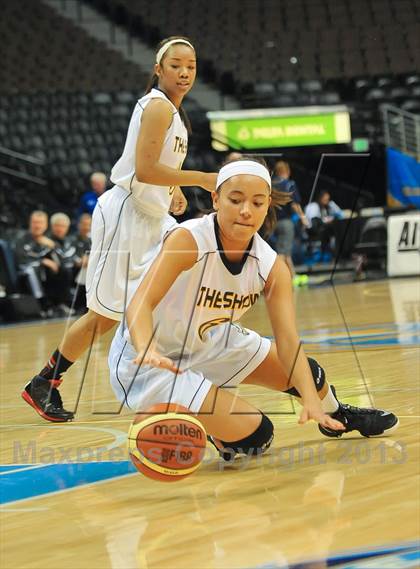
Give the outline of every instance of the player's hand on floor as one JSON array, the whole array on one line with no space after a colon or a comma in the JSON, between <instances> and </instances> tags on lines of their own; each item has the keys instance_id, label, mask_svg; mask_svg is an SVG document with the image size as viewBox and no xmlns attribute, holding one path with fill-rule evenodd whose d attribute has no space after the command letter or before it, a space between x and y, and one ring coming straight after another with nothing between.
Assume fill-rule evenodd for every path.
<instances>
[{"instance_id":1,"label":"player's hand on floor","mask_svg":"<svg viewBox=\"0 0 420 569\"><path fill-rule=\"evenodd\" d=\"M334 419L323 411L320 403L309 405L304 405L299 420L299 424L303 424L311 420L315 421L324 427L329 428L335 430L345 430L344 425L340 422Z\"/></svg>"},{"instance_id":2,"label":"player's hand on floor","mask_svg":"<svg viewBox=\"0 0 420 569\"><path fill-rule=\"evenodd\" d=\"M175 373L183 373L176 365L173 360L167 357L162 355L158 352L154 350L149 349L145 355L142 353L137 356L133 361L134 364L139 365L147 365L159 368L166 369Z\"/></svg>"}]
</instances>

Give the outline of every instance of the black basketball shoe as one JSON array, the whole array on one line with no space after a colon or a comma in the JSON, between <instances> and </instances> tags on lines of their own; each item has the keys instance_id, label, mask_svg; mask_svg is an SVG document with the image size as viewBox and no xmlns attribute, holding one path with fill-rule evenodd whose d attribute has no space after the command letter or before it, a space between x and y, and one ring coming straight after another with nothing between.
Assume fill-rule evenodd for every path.
<instances>
[{"instance_id":1,"label":"black basketball shoe","mask_svg":"<svg viewBox=\"0 0 420 569\"><path fill-rule=\"evenodd\" d=\"M49 380L37 375L26 385L21 395L24 400L35 409L40 416L49 421L56 422L62 422L71 421L74 417L74 413L64 409L62 399L57 387L61 384L61 380Z\"/></svg>"},{"instance_id":2,"label":"black basketball shoe","mask_svg":"<svg viewBox=\"0 0 420 569\"><path fill-rule=\"evenodd\" d=\"M370 437L390 434L397 429L399 422L398 418L392 413L377 409L361 408L339 402L339 407L337 411L331 414L331 417L341 422L345 427L345 431L338 431L318 425L318 427L322 434L329 437L341 437L343 433L354 431L358 431L362 435L366 437ZM331 388L335 396L335 388L331 384Z\"/></svg>"}]
</instances>

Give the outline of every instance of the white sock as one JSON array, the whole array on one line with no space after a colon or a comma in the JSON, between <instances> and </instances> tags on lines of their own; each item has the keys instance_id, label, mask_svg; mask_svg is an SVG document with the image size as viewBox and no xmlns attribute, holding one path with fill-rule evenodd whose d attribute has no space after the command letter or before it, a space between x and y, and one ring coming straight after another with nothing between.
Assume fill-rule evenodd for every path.
<instances>
[{"instance_id":1,"label":"white sock","mask_svg":"<svg viewBox=\"0 0 420 569\"><path fill-rule=\"evenodd\" d=\"M334 413L339 408L339 404L331 389L329 385L328 390L328 391L324 398L321 401L322 407L324 412L329 413Z\"/></svg>"}]
</instances>

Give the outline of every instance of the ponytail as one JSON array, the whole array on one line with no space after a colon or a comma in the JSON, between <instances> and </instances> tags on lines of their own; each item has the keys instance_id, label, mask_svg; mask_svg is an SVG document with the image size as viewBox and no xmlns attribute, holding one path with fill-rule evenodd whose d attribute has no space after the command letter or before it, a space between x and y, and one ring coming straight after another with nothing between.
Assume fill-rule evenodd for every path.
<instances>
[{"instance_id":1,"label":"ponytail","mask_svg":"<svg viewBox=\"0 0 420 569\"><path fill-rule=\"evenodd\" d=\"M180 117L183 123L187 130L189 136L190 135L192 134L192 126L186 111L185 110L181 104L179 111Z\"/></svg>"},{"instance_id":2,"label":"ponytail","mask_svg":"<svg viewBox=\"0 0 420 569\"><path fill-rule=\"evenodd\" d=\"M151 92L152 89L157 87L158 83L158 77L154 72L149 79L149 80L146 86L145 95Z\"/></svg>"}]
</instances>

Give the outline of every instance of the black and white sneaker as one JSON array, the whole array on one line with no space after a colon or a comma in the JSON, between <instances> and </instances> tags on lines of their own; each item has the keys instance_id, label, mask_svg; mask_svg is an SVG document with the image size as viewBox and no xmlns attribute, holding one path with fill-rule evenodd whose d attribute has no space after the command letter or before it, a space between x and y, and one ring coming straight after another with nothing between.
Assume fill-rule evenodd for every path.
<instances>
[{"instance_id":1,"label":"black and white sneaker","mask_svg":"<svg viewBox=\"0 0 420 569\"><path fill-rule=\"evenodd\" d=\"M339 421L345 426L345 430L341 431L331 429L318 425L318 427L322 434L329 437L341 437L343 433L354 431L358 431L362 436L369 437L384 435L389 435L398 428L399 420L393 413L377 409L365 408L361 408L339 402L339 407L337 411L331 414L331 417ZM332 390L335 396L335 388L331 386Z\"/></svg>"},{"instance_id":2,"label":"black and white sneaker","mask_svg":"<svg viewBox=\"0 0 420 569\"><path fill-rule=\"evenodd\" d=\"M63 404L61 396L57 388L61 384L61 380L50 380L46 379L41 376L35 376L25 387L22 393L22 397L29 405L33 407L40 416L49 421L56 422L65 422L73 420L74 413L63 408Z\"/></svg>"}]
</instances>

